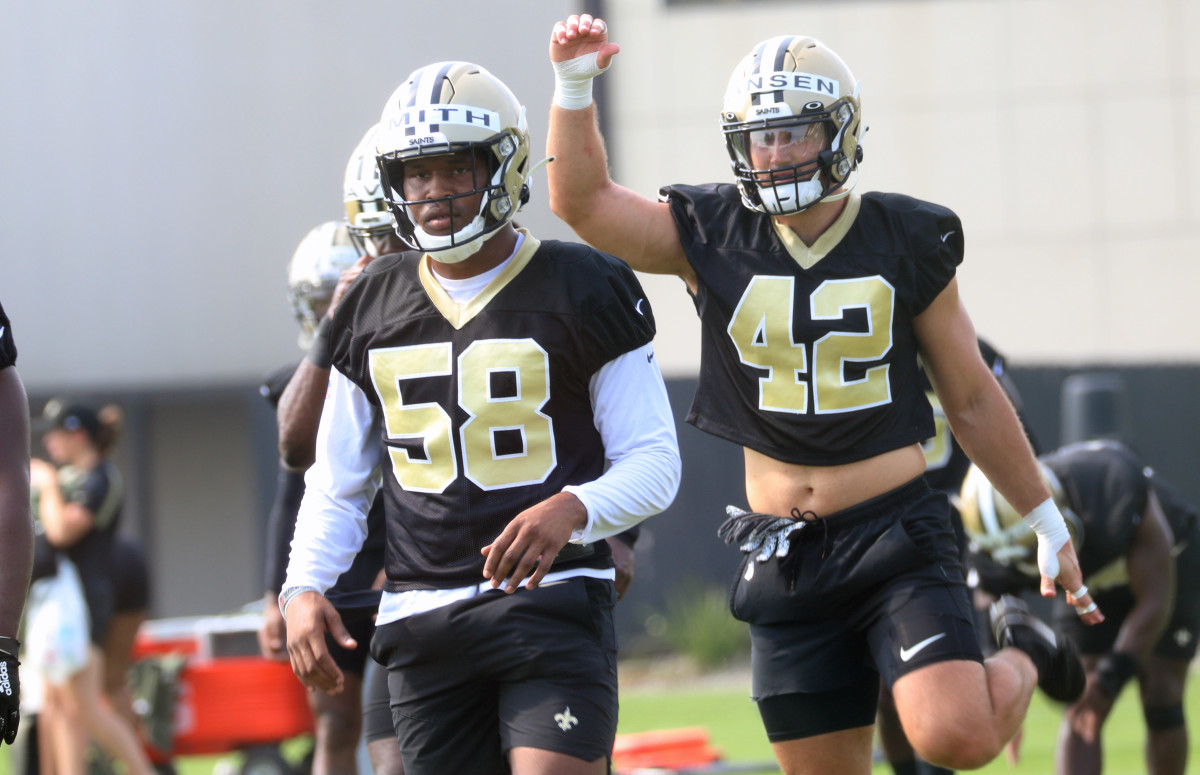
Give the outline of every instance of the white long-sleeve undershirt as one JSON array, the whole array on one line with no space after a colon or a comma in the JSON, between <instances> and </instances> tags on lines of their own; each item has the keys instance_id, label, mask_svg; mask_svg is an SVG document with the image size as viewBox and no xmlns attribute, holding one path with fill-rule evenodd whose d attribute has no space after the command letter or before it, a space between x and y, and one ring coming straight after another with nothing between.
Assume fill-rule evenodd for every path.
<instances>
[{"instance_id":1,"label":"white long-sleeve undershirt","mask_svg":"<svg viewBox=\"0 0 1200 775\"><path fill-rule=\"evenodd\" d=\"M563 488L577 496L587 509L588 525L571 536L572 543L588 543L612 536L665 509L673 501L680 482L680 462L675 427L663 380L654 358L653 346L649 344L613 359L594 374L589 384L595 423L611 466L595 481ZM306 490L299 511L284 588L302 587L326 591L351 563L366 539L366 514L384 476L381 443L373 430L373 407L360 388L334 368L319 427L316 461L306 474ZM418 591L384 595L378 623L394 620L479 591L475 586L455 590ZM612 570L600 573L611 578Z\"/></svg>"}]
</instances>

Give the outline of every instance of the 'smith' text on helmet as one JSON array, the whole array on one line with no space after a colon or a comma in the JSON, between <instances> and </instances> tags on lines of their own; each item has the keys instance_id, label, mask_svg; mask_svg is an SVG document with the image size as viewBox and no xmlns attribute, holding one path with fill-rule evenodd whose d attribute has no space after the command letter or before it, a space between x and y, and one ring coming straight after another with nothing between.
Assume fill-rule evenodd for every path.
<instances>
[{"instance_id":1,"label":"'smith' text on helmet","mask_svg":"<svg viewBox=\"0 0 1200 775\"><path fill-rule=\"evenodd\" d=\"M389 121L388 130L403 129L406 135L440 133L443 125L473 127L498 131L500 124L500 116L496 112L476 107L467 106L438 104L407 109Z\"/></svg>"}]
</instances>

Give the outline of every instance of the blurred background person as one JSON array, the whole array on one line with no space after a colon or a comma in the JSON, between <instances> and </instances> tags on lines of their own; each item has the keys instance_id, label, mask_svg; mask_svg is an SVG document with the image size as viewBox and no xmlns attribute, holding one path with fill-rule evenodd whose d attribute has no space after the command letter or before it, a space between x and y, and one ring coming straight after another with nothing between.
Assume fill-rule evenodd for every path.
<instances>
[{"instance_id":1,"label":"blurred background person","mask_svg":"<svg viewBox=\"0 0 1200 775\"><path fill-rule=\"evenodd\" d=\"M28 401L22 381L16 369L17 351L9 319L0 304L0 743L13 744L18 730L20 718L19 644L17 636L29 585L32 560L33 533L30 509L30 453Z\"/></svg>"},{"instance_id":2,"label":"blurred background person","mask_svg":"<svg viewBox=\"0 0 1200 775\"><path fill-rule=\"evenodd\" d=\"M134 709L129 674L133 648L138 630L148 616L151 598L151 576L144 546L136 537L119 533L114 539L112 572L113 588L113 612L103 646L105 671L104 690L111 705L136 730L140 724L140 718Z\"/></svg>"},{"instance_id":3,"label":"blurred background person","mask_svg":"<svg viewBox=\"0 0 1200 775\"><path fill-rule=\"evenodd\" d=\"M1068 521L1084 575L1095 602L1105 610L1106 620L1092 627L1081 626L1075 613L1060 597L1053 602L1056 625L1079 646L1088 676L1083 695L1067 708L1059 735L1056 756L1058 772L1090 775L1102 771L1101 731L1124 684L1136 676L1147 733L1146 771L1158 775L1181 775L1186 769L1188 738L1183 701L1189 665L1197 650L1196 638L1200 625L1200 514L1174 487L1145 465L1129 448L1115 441L1093 441L1069 445L1039 457L1043 475ZM1033 537L979 470L972 468L963 486L961 507L970 547L970 560L978 588L991 596L1022 593L1038 586Z\"/></svg>"},{"instance_id":4,"label":"blurred background person","mask_svg":"<svg viewBox=\"0 0 1200 775\"><path fill-rule=\"evenodd\" d=\"M42 443L52 462L36 458L31 460L30 472L40 529L37 539L34 578L54 573L56 553L62 553L79 571L90 620L90 645L86 666L60 685L45 681L45 701L39 725L39 748L44 754L42 770L57 775L81 775L84 771L89 736L111 758L123 763L129 775L143 775L153 771L132 726L103 699L105 683L104 647L114 611L113 548L125 496L121 475L109 457L119 435L123 417L120 409L112 404L98 411L89 405L57 399L48 402L38 426L44 430Z\"/></svg>"}]
</instances>

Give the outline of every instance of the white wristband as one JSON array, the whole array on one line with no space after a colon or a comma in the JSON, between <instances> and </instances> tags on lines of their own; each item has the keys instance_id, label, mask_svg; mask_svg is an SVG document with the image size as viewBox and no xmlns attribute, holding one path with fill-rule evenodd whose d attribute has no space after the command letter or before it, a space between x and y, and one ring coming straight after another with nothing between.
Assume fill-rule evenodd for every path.
<instances>
[{"instance_id":1,"label":"white wristband","mask_svg":"<svg viewBox=\"0 0 1200 775\"><path fill-rule=\"evenodd\" d=\"M1057 553L1070 539L1070 534L1063 518L1053 498L1048 498L1023 517L1038 538L1038 564L1040 572L1051 579L1057 578L1060 571Z\"/></svg>"},{"instance_id":2,"label":"white wristband","mask_svg":"<svg viewBox=\"0 0 1200 775\"><path fill-rule=\"evenodd\" d=\"M555 73L555 89L552 103L567 110L581 110L592 104L592 80L608 68L598 68L597 62L599 51L565 61L552 63Z\"/></svg>"}]
</instances>

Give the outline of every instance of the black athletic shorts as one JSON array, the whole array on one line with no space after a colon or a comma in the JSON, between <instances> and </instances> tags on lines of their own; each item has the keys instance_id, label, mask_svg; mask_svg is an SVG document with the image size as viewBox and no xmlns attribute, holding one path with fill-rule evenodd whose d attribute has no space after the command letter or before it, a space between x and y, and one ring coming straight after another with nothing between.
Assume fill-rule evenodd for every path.
<instances>
[{"instance_id":1,"label":"black athletic shorts","mask_svg":"<svg viewBox=\"0 0 1200 775\"><path fill-rule=\"evenodd\" d=\"M338 608L337 612L341 617L344 625L358 644L355 649L349 650L341 646L330 634L326 632L326 645L335 663L343 671L352 673L361 678L364 674L366 662L370 654L370 643L375 630L374 619L377 608L354 608L344 609Z\"/></svg>"},{"instance_id":2,"label":"black athletic shorts","mask_svg":"<svg viewBox=\"0 0 1200 775\"><path fill-rule=\"evenodd\" d=\"M878 692L859 689L882 676L889 687L903 674L940 661L963 660L982 662L968 590L964 580L945 493L932 490L922 478L839 513L809 523L792 535L789 554L759 564L754 554L745 556L731 591L731 609L736 617L751 623L753 696L756 701L781 695L806 694L819 704L824 693L853 687L862 707L844 709L844 721L830 720L828 728L806 734L835 731L859 725L849 719L872 718Z\"/></svg>"},{"instance_id":3,"label":"black athletic shorts","mask_svg":"<svg viewBox=\"0 0 1200 775\"><path fill-rule=\"evenodd\" d=\"M391 713L387 669L373 660L365 666L362 696L363 712L363 738L369 744L384 737L395 741L396 735Z\"/></svg>"},{"instance_id":4,"label":"black athletic shorts","mask_svg":"<svg viewBox=\"0 0 1200 775\"><path fill-rule=\"evenodd\" d=\"M1163 635L1153 650L1154 654L1168 659L1191 660L1197 654L1197 639L1200 635L1200 570L1200 526L1195 526L1176 547L1179 552L1176 558L1176 590L1173 610ZM1083 654L1096 655L1111 652L1121 626L1134 606L1134 598L1128 585L1109 589L1092 589L1092 597L1105 616L1104 622L1094 625L1084 625L1073 608L1065 603L1065 598L1061 595L1054 603L1054 618L1059 628L1074 640Z\"/></svg>"},{"instance_id":5,"label":"black athletic shorts","mask_svg":"<svg viewBox=\"0 0 1200 775\"><path fill-rule=\"evenodd\" d=\"M530 747L566 754L588 761L610 757L615 739L618 707L615 632L612 611L617 596L612 581L577 576L508 595L495 590L377 627L371 654L388 668L392 715L407 775L508 774L507 751L515 747Z\"/></svg>"}]
</instances>

